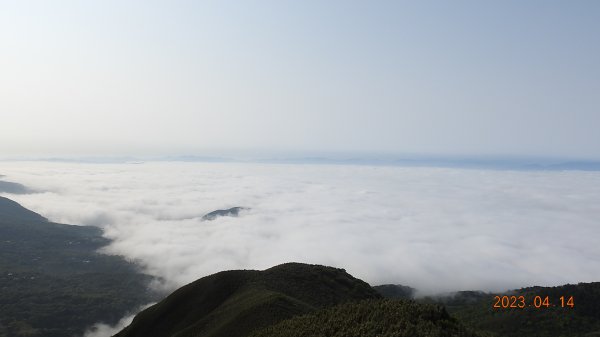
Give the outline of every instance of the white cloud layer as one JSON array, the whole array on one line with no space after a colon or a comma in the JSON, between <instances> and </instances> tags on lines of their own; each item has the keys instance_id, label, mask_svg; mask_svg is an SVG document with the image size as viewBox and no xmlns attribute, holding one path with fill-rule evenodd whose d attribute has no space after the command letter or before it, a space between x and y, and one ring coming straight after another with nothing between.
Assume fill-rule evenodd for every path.
<instances>
[{"instance_id":1,"label":"white cloud layer","mask_svg":"<svg viewBox=\"0 0 600 337\"><path fill-rule=\"evenodd\" d=\"M428 292L474 289L499 290L534 285L549 285L600 280L600 172L559 172L468 170L440 168L196 163L94 164L26 162L3 162L0 171L8 179L45 192L25 195L5 195L56 222L101 226L113 243L105 249L109 254L121 254L144 265L150 273L166 279L163 286L172 289L214 272L238 268L263 269L283 262L294 261L337 266L372 284L400 283ZM211 211L234 206L251 207L240 217L201 221L200 216Z\"/></svg>"}]
</instances>

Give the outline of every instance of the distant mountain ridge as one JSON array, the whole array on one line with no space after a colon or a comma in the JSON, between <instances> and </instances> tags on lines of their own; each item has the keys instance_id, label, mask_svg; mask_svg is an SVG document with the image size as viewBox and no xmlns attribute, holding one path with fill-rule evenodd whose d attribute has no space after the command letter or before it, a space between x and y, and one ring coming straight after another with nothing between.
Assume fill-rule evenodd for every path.
<instances>
[{"instance_id":1,"label":"distant mountain ridge","mask_svg":"<svg viewBox=\"0 0 600 337\"><path fill-rule=\"evenodd\" d=\"M34 191L28 188L21 184L12 182L4 181L0 180L0 192L4 193L17 194L22 194L33 193Z\"/></svg>"},{"instance_id":2,"label":"distant mountain ridge","mask_svg":"<svg viewBox=\"0 0 600 337\"><path fill-rule=\"evenodd\" d=\"M108 157L86 158L30 158L26 160L53 162L78 163L103 163L136 164L158 162L186 162L209 163L230 163L303 164L326 165L356 165L379 166L424 167L506 170L533 171L560 171L564 170L587 171L600 171L600 162L597 158L583 159L579 160L567 158L521 157L434 156L416 155L383 155L379 156L359 154L351 155L332 154L330 155L285 156L200 156L195 155L183 156L143 157Z\"/></svg>"},{"instance_id":3,"label":"distant mountain ridge","mask_svg":"<svg viewBox=\"0 0 600 337\"><path fill-rule=\"evenodd\" d=\"M413 299L416 291L414 288L402 285L388 284L380 285L372 287L383 296L387 298L394 299Z\"/></svg>"}]
</instances>

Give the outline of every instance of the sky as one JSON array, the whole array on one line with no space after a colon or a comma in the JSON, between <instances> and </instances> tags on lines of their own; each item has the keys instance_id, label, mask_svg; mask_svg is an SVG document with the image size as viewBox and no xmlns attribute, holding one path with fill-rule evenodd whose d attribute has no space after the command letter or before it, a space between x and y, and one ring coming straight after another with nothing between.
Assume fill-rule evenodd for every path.
<instances>
[{"instance_id":1,"label":"sky","mask_svg":"<svg viewBox=\"0 0 600 337\"><path fill-rule=\"evenodd\" d=\"M0 157L38 156L195 155L230 153L311 153L324 152L488 156L546 156L600 160L600 111L600 3L594 1L217 1L0 1Z\"/></svg>"}]
</instances>

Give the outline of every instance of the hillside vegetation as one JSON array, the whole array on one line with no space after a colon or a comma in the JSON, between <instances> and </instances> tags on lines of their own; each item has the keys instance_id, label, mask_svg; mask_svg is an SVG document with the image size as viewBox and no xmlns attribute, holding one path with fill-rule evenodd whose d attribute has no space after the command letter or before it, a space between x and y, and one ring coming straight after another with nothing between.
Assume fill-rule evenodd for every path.
<instances>
[{"instance_id":1,"label":"hillside vegetation","mask_svg":"<svg viewBox=\"0 0 600 337\"><path fill-rule=\"evenodd\" d=\"M251 334L252 337L388 337L474 337L483 336L468 329L454 318L450 317L442 306L420 304L413 301L395 300L367 300L357 303L349 303L336 306L309 314L289 319Z\"/></svg>"},{"instance_id":2,"label":"hillside vegetation","mask_svg":"<svg viewBox=\"0 0 600 337\"><path fill-rule=\"evenodd\" d=\"M50 222L40 215L24 208L14 201L0 197L0 337L55 337L81 336L87 327L100 321L113 324L131 310L154 299L156 295L146 290L150 277L139 272L135 266L119 257L100 254L96 250L108 243L100 229L94 227L65 225Z\"/></svg>"},{"instance_id":3,"label":"hillside vegetation","mask_svg":"<svg viewBox=\"0 0 600 337\"><path fill-rule=\"evenodd\" d=\"M253 331L276 323L282 320L344 302L380 298L382 297L366 283L353 277L341 269L322 266L288 263L262 271L246 270L225 271L202 278L179 289L162 301L138 314L130 326L119 333L117 337L190 336L220 336L227 337L246 336Z\"/></svg>"},{"instance_id":4,"label":"hillside vegetation","mask_svg":"<svg viewBox=\"0 0 600 337\"><path fill-rule=\"evenodd\" d=\"M470 326L491 333L495 336L510 337L532 336L547 337L558 337L563 336L584 337L600 336L600 282L582 283L575 285L567 285L556 287L529 287L498 295L519 296L524 296L527 306L526 308L493 309L495 294L487 294L479 292L463 292L451 297L428 300L445 304L450 313ZM532 302L537 295L542 299L548 298L548 308L544 304L537 309ZM572 308L566 305L566 300L572 296L574 300ZM565 307L561 306L560 296L565 298Z\"/></svg>"}]
</instances>

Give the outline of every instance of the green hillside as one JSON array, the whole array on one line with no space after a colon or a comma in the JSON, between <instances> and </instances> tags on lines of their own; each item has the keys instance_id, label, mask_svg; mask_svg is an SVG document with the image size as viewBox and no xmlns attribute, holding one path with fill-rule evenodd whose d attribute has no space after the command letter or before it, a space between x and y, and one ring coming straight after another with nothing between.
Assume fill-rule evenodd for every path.
<instances>
[{"instance_id":1,"label":"green hillside","mask_svg":"<svg viewBox=\"0 0 600 337\"><path fill-rule=\"evenodd\" d=\"M79 336L91 325L98 322L115 323L129 311L157 297L146 289L150 277L139 272L135 266L119 257L97 254L97 250L109 242L101 236L101 230L95 227L65 225L50 222L40 215L24 208L14 201L0 197L0 337L32 336L49 337Z\"/></svg>"},{"instance_id":2,"label":"green hillside","mask_svg":"<svg viewBox=\"0 0 600 337\"><path fill-rule=\"evenodd\" d=\"M342 269L313 265L288 263L262 271L247 270L225 271L205 277L181 288L159 303L138 314L131 325L118 334L117 337L190 336L220 336L227 337L246 336L254 330L268 326L288 318L345 302L381 298L379 294L366 283L351 276Z\"/></svg>"},{"instance_id":3,"label":"green hillside","mask_svg":"<svg viewBox=\"0 0 600 337\"><path fill-rule=\"evenodd\" d=\"M600 336L600 282L582 283L575 285L567 285L556 287L533 287L520 289L504 294L486 294L478 292L463 292L451 297L443 298L438 300L446 305L450 313L470 326L491 333L495 336L510 337L532 336L547 337L557 337L564 336L583 337ZM525 308L493 308L495 295L523 296L526 306ZM534 302L535 296L539 296L541 306L537 309ZM567 300L573 296L573 307L567 306ZM548 296L548 307L542 302ZM559 299L563 296L564 303Z\"/></svg>"},{"instance_id":4,"label":"green hillside","mask_svg":"<svg viewBox=\"0 0 600 337\"><path fill-rule=\"evenodd\" d=\"M413 299L416 290L413 288L407 286L390 284L386 284L384 285L380 285L372 287L385 298L396 299L407 299L405 300Z\"/></svg>"},{"instance_id":5,"label":"green hillside","mask_svg":"<svg viewBox=\"0 0 600 337\"><path fill-rule=\"evenodd\" d=\"M413 301L397 300L383 300L368 300L355 303L348 303L289 319L251 334L251 337L451 337L470 337L485 336L471 331L455 319L449 316L445 309L441 306L420 304Z\"/></svg>"}]
</instances>

